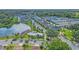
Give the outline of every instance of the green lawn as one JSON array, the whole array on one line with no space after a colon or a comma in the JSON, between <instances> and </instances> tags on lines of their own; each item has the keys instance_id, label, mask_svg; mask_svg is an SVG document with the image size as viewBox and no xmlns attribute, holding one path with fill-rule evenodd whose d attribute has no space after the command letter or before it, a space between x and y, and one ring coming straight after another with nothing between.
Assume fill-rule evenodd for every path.
<instances>
[{"instance_id":1,"label":"green lawn","mask_svg":"<svg viewBox=\"0 0 79 59\"><path fill-rule=\"evenodd\" d=\"M72 30L66 29L65 28L60 31L63 32L67 39L72 40L73 36L73 31Z\"/></svg>"}]
</instances>

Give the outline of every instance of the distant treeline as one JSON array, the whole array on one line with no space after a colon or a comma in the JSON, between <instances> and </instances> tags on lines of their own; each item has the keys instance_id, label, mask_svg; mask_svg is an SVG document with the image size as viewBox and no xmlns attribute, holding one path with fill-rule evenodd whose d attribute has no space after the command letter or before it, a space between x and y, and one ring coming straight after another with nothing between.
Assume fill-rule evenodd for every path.
<instances>
[{"instance_id":1,"label":"distant treeline","mask_svg":"<svg viewBox=\"0 0 79 59\"><path fill-rule=\"evenodd\" d=\"M22 15L29 15L27 14L33 15L37 15L41 17L46 16L55 16L64 17L75 18L79 18L79 10L77 9L17 9L11 10L13 9L9 10L11 9L3 9L5 10L0 10L0 15L4 14L8 16L12 16L21 14ZM2 15L2 17L3 17L3 16Z\"/></svg>"},{"instance_id":2,"label":"distant treeline","mask_svg":"<svg viewBox=\"0 0 79 59\"><path fill-rule=\"evenodd\" d=\"M75 11L70 10L72 11L68 10L57 10L59 11L55 10L57 11L44 11L36 12L36 16L37 15L41 17L48 16L57 16L62 17L75 18L79 18L79 11L77 10L78 11L73 10Z\"/></svg>"}]
</instances>

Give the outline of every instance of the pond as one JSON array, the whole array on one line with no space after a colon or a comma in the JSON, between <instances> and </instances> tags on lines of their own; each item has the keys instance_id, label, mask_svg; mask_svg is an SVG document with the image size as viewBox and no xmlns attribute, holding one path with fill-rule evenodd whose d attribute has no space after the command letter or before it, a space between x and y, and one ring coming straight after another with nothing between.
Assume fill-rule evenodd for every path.
<instances>
[{"instance_id":1,"label":"pond","mask_svg":"<svg viewBox=\"0 0 79 59\"><path fill-rule=\"evenodd\" d=\"M0 37L2 37L14 35L18 33L20 34L28 31L28 30L32 30L31 29L28 25L21 23L17 24L15 24L10 28L0 28Z\"/></svg>"},{"instance_id":2,"label":"pond","mask_svg":"<svg viewBox=\"0 0 79 59\"><path fill-rule=\"evenodd\" d=\"M13 30L15 29L9 29L11 28L7 29L9 28L0 28L0 37L3 37L13 35Z\"/></svg>"}]
</instances>

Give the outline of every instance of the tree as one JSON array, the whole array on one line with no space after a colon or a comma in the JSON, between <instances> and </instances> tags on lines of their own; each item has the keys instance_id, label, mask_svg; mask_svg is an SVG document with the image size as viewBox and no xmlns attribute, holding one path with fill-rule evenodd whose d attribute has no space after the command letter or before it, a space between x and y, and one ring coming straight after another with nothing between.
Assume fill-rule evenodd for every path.
<instances>
[{"instance_id":1,"label":"tree","mask_svg":"<svg viewBox=\"0 0 79 59\"><path fill-rule=\"evenodd\" d=\"M10 27L14 24L18 23L18 18L16 17L13 16L9 17L5 18L5 17L2 19L0 19L0 27L5 27L9 28Z\"/></svg>"},{"instance_id":2,"label":"tree","mask_svg":"<svg viewBox=\"0 0 79 59\"><path fill-rule=\"evenodd\" d=\"M47 46L49 50L67 50L71 49L66 43L61 41L62 40L56 39L55 39L49 44L47 45L49 46Z\"/></svg>"},{"instance_id":3,"label":"tree","mask_svg":"<svg viewBox=\"0 0 79 59\"><path fill-rule=\"evenodd\" d=\"M15 46L16 45L11 44L7 46L4 46L4 48L8 50L12 50Z\"/></svg>"},{"instance_id":4,"label":"tree","mask_svg":"<svg viewBox=\"0 0 79 59\"><path fill-rule=\"evenodd\" d=\"M57 32L59 31L50 30L50 28L47 32L47 36L50 37L57 37L59 33Z\"/></svg>"},{"instance_id":5,"label":"tree","mask_svg":"<svg viewBox=\"0 0 79 59\"><path fill-rule=\"evenodd\" d=\"M27 43L23 45L24 50L27 49L31 49L31 45Z\"/></svg>"},{"instance_id":6,"label":"tree","mask_svg":"<svg viewBox=\"0 0 79 59\"><path fill-rule=\"evenodd\" d=\"M73 36L75 41L78 42L79 42L79 30L75 32Z\"/></svg>"}]
</instances>

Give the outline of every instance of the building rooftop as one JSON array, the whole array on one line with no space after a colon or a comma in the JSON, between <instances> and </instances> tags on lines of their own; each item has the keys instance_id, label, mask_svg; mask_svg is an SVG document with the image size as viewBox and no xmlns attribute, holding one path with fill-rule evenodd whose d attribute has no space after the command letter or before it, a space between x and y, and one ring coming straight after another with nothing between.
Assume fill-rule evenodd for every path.
<instances>
[{"instance_id":1,"label":"building rooftop","mask_svg":"<svg viewBox=\"0 0 79 59\"><path fill-rule=\"evenodd\" d=\"M19 33L20 34L26 31L31 30L30 26L29 26L25 24L21 23L19 24L14 24L11 28L15 29L14 30L14 33Z\"/></svg>"}]
</instances>

